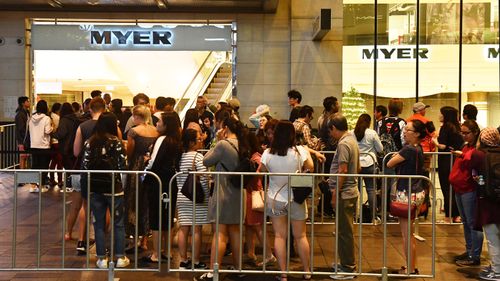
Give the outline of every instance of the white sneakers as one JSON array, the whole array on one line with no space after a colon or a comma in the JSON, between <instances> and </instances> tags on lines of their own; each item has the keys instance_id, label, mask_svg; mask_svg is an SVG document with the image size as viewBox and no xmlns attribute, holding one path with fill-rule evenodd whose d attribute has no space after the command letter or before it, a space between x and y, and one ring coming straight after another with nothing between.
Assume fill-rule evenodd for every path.
<instances>
[{"instance_id":1,"label":"white sneakers","mask_svg":"<svg viewBox=\"0 0 500 281\"><path fill-rule=\"evenodd\" d=\"M96 266L101 269L107 269L108 267L108 259L106 258L99 258L96 263Z\"/></svg>"},{"instance_id":2,"label":"white sneakers","mask_svg":"<svg viewBox=\"0 0 500 281\"><path fill-rule=\"evenodd\" d=\"M40 192L40 188L35 184L31 184L31 187L29 187L29 192L32 193L36 193ZM49 186L48 188L45 184L43 187L42 185L41 192L44 193L46 192L49 191Z\"/></svg>"},{"instance_id":3,"label":"white sneakers","mask_svg":"<svg viewBox=\"0 0 500 281\"><path fill-rule=\"evenodd\" d=\"M126 267L130 264L130 260L125 256L122 257L117 259L116 267L118 268L122 268Z\"/></svg>"},{"instance_id":4,"label":"white sneakers","mask_svg":"<svg viewBox=\"0 0 500 281\"><path fill-rule=\"evenodd\" d=\"M130 264L130 260L125 256L124 256L117 259L116 266L118 268L122 268L126 267ZM101 258L97 260L96 265L98 268L103 269L107 269L108 267L108 259L106 258Z\"/></svg>"}]
</instances>

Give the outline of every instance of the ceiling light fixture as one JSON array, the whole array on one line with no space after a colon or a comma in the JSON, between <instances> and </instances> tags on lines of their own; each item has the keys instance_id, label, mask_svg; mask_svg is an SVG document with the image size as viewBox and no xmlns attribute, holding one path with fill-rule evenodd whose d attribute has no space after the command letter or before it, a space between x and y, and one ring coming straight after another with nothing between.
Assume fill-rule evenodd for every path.
<instances>
[{"instance_id":1,"label":"ceiling light fixture","mask_svg":"<svg viewBox=\"0 0 500 281\"><path fill-rule=\"evenodd\" d=\"M161 9L165 9L167 8L167 4L168 4L167 0L156 0L157 4L157 6Z\"/></svg>"},{"instance_id":2,"label":"ceiling light fixture","mask_svg":"<svg viewBox=\"0 0 500 281\"><path fill-rule=\"evenodd\" d=\"M56 0L49 0L48 3L51 6L55 8L62 8L63 6L63 5L60 1Z\"/></svg>"}]
</instances>

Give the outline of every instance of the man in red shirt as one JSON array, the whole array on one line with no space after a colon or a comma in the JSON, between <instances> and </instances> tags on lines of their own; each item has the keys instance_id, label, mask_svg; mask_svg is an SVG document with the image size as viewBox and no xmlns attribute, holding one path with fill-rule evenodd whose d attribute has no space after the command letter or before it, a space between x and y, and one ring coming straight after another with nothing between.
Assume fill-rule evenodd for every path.
<instances>
[{"instance_id":1,"label":"man in red shirt","mask_svg":"<svg viewBox=\"0 0 500 281\"><path fill-rule=\"evenodd\" d=\"M428 105L426 105L422 102L418 102L413 105L413 110L414 114L407 119L406 120L407 123L413 120L419 120L423 122L425 124L426 124L430 121L425 117L426 112L426 108L431 107ZM432 147L432 138L435 133L433 131L432 133L428 132L427 136L423 139L422 138L421 144L423 151L426 152L435 151Z\"/></svg>"}]
</instances>

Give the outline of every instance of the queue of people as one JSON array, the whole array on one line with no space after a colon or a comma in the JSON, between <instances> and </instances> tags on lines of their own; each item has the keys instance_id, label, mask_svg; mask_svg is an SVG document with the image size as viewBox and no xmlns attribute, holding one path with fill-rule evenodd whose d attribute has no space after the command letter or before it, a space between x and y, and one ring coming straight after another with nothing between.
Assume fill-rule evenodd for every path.
<instances>
[{"instance_id":1,"label":"queue of people","mask_svg":"<svg viewBox=\"0 0 500 281\"><path fill-rule=\"evenodd\" d=\"M446 218L464 224L465 252L455 257L458 266L475 266L480 264L483 236L485 231L492 265L479 276L486 280L500 280L500 271L497 211L494 204L480 203L488 200L480 190L480 177L486 176L484 165L488 147L500 147L500 131L488 127L481 131L475 120L474 110L469 107L463 116L468 119L460 125L457 109L447 106L441 108L439 121L443 123L438 134L433 125L425 116L427 105L419 101L413 105L413 115L405 120L399 117L402 111L402 102L396 98L390 101L388 107L378 106L375 114L377 131L370 129L371 117L367 113L360 116L353 131L349 130L346 118L339 113L340 109L337 98L327 97L324 102L325 110L319 121L320 133L317 139L311 131L314 109L307 105L300 105L302 98L297 90L288 94L292 113L289 120L272 119L268 105L258 107L251 120L259 127L255 135L242 123L232 104L219 103L215 114L210 113L205 97L199 97L195 108L188 111L183 127L170 98L158 99L157 112L153 115L147 95L139 94L134 97L134 106L129 115L116 108L122 106L121 100L104 101L96 91L84 105L84 113L73 111L76 107L68 103L52 107L54 112L50 113L44 99L37 102L36 111L31 115L29 100L21 96L16 116L18 149L33 152L33 168L48 169L50 162L59 162L66 169L152 171L161 179L162 191L153 176L127 175L71 175L71 180L64 184L58 179L42 174L42 183L31 185L30 192L46 192L51 185L72 187L72 205L67 218L65 240L71 240L75 221L79 220L77 251L84 254L89 246L85 244L86 200L90 200L99 268L108 268L105 240L109 210L114 209L114 255L117 259L117 267L126 267L130 262L126 255L127 249L136 248L126 239L137 234L142 250L148 251L148 234L152 233L153 249L145 259L152 264L166 258L164 250L155 248L161 238L163 246L173 239L164 230L159 238L159 212L168 209L164 197L169 198L172 215L162 212L161 231L173 222L176 209L179 228L178 239L180 261L179 268L212 269L216 263L221 264L226 248L231 246L234 268L240 268L240 222L244 223L248 258L256 265L276 263L282 271L286 271L287 248L292 239L302 264L305 280L311 279L310 248L306 233L307 201L296 201L287 176L270 176L268 182L257 176L244 185L246 193L228 176L213 177L198 174L204 197L203 202L195 203L182 192L188 174L178 176L171 190L167 189L170 181L177 172L214 170L224 172L237 171L242 159L250 159L256 172L289 173L315 171L313 157L322 162L328 160L324 171L331 174L372 174L383 164L388 174L407 175L429 175L430 159L423 153L433 151L450 152L455 156L439 155L439 177L444 197ZM353 230L354 216L363 185L366 191L373 221L380 221L381 206L377 205L377 180L364 178L364 185L355 176L335 176L326 179L325 197L330 211L337 210L340 263L333 266L336 273L354 273L356 269ZM409 217L398 216L403 241L402 246L409 267L403 266L396 272L402 274L418 274L413 220L429 208L429 187L422 180L399 179L391 181L392 190L388 201L408 204L417 211ZM267 218L252 208L252 191L265 191L266 212L272 224L274 244L260 228ZM217 235L213 234L209 261L201 261L202 225L211 224L215 234L215 222L219 225ZM267 255L259 259L255 252L255 238L265 247ZM335 150L334 158L327 159L319 150ZM193 278L197 280L212 280L213 275L209 272ZM354 275L332 274L331 279L351 279ZM192 258L188 256L190 232L194 244ZM394 153L387 162L381 161L386 153ZM277 279L287 281L287 274L280 274ZM21 161L24 168L27 156L22 154ZM209 148L205 155L198 152L203 148ZM291 222L289 235L287 215ZM325 211L325 201L320 208Z\"/></svg>"}]
</instances>

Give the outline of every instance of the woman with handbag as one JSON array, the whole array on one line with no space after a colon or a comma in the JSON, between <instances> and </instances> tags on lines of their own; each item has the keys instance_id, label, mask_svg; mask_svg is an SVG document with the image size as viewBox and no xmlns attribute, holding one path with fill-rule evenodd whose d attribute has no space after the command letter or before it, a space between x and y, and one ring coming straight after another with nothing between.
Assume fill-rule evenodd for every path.
<instances>
[{"instance_id":1,"label":"woman with handbag","mask_svg":"<svg viewBox=\"0 0 500 281\"><path fill-rule=\"evenodd\" d=\"M458 258L455 263L459 266L475 266L480 265L480 260L483 242L483 232L475 230L475 225L477 209L477 184L473 177L475 172L476 166L473 165L477 151L476 146L480 131L479 127L474 120L466 120L461 126L460 131L466 144L461 150L452 151L456 159L449 175L449 181L453 188L457 205L463 225L464 237L466 244L466 255Z\"/></svg>"},{"instance_id":2,"label":"woman with handbag","mask_svg":"<svg viewBox=\"0 0 500 281\"><path fill-rule=\"evenodd\" d=\"M178 199L177 204L178 216L180 227L178 234L178 242L180 258L180 263L179 268L187 269L191 269L192 261L187 257L188 243L188 237L191 229L194 246L193 260L195 269L202 269L206 267L205 263L200 262L200 251L202 239L202 225L210 223L207 218L208 212L208 206L207 201L209 193L207 175L196 175L197 183L202 189L196 189L196 198L201 198L201 203L196 202L199 200L193 200L193 189L190 190L190 195L184 194L186 184L193 186L193 181L187 178L195 175L182 174L178 176L177 180L178 192L177 197ZM183 133L182 139L184 150L179 165L179 172L187 172L191 171L206 172L207 168L203 164L203 155L196 150L203 149L204 145L202 136L199 131L192 129L185 129ZM193 204L195 204L195 213L193 213Z\"/></svg>"},{"instance_id":3,"label":"woman with handbag","mask_svg":"<svg viewBox=\"0 0 500 281\"><path fill-rule=\"evenodd\" d=\"M228 240L232 246L232 252L233 264L235 268L240 268L239 258L241 251L239 246L240 228L240 222L244 219L240 215L240 211L243 207L241 203L245 199L240 196L245 196L240 187L233 184L230 177L222 175L217 177L212 196L209 200L209 206L208 219L215 225L218 220L219 226L218 236L215 232L212 239L210 266L212 270L215 263L221 264L226 248ZM215 171L228 172L235 171L238 166L241 158L248 157L250 152L247 142L247 133L242 123L233 117L217 118L224 113L216 112L216 122L221 126L216 135L218 140L215 146L206 153L203 160L204 166L209 167L215 166ZM213 280L213 274L209 272L200 276L196 276L193 280ZM216 240L218 240L218 248L215 248L216 244ZM215 262L216 252L218 260Z\"/></svg>"},{"instance_id":4,"label":"woman with handbag","mask_svg":"<svg viewBox=\"0 0 500 281\"><path fill-rule=\"evenodd\" d=\"M410 258L410 269L403 265L398 272L400 274L419 274L416 264L417 261L415 243L413 221L416 216L416 212L425 199L425 192L420 180L399 179L394 183L395 190L391 193L392 197L391 206L391 215L399 217L400 228L403 240L403 251L407 260ZM427 134L425 124L419 120L413 120L408 123L404 129L404 134L405 146L387 162L387 168L396 168L397 175L423 175L424 156L420 142ZM407 215L409 206L411 206L411 220L409 220ZM410 256L408 252L408 243L410 243ZM407 232L410 225L410 233Z\"/></svg>"},{"instance_id":5,"label":"woman with handbag","mask_svg":"<svg viewBox=\"0 0 500 281\"><path fill-rule=\"evenodd\" d=\"M175 112L170 113L162 113L156 125L156 129L160 136L155 142L150 158L145 169L155 173L160 177L162 186L162 196L166 196L170 198L172 214L169 221L173 223L173 217L175 212L177 197L177 185L173 183L172 188L169 194L169 184L171 179L176 173L182 149L179 118ZM159 212L162 211L162 220L161 224L162 232L162 245L167 245L169 237L167 232L169 219L168 206L162 201L160 210L159 205L160 199L159 195L160 191L157 179L150 175L146 175L143 180L143 184L147 197L149 209L149 214L148 219L149 223L149 227L152 231L153 244L152 245L152 252L150 256L146 257L146 262L158 262L159 259L157 246L159 237ZM162 258L166 260L166 257L162 254Z\"/></svg>"},{"instance_id":6,"label":"woman with handbag","mask_svg":"<svg viewBox=\"0 0 500 281\"><path fill-rule=\"evenodd\" d=\"M245 240L247 248L247 257L255 266L262 266L263 263L267 264L276 262L276 258L273 254L272 249L272 241L266 237L266 257L262 263L257 262L257 257L255 253L255 245L254 236L256 235L261 245L264 241L263 238L264 232L263 234L264 213L263 215L264 207L264 193L262 185L262 176L254 176L245 187L247 196L246 201L245 232ZM260 166L261 162L262 148L257 136L253 134L248 134L249 143L252 154L251 161ZM260 167L256 169L258 171Z\"/></svg>"},{"instance_id":7,"label":"woman with handbag","mask_svg":"<svg viewBox=\"0 0 500 281\"><path fill-rule=\"evenodd\" d=\"M300 205L294 199L294 194L289 198L288 176L270 176L269 184L266 203L267 213L271 219L275 236L274 243L275 253L277 257L280 270L285 271L287 270L286 266L287 254L286 248L288 235L288 220L287 216L290 215L291 225L293 236L298 247L297 252L302 262L304 272L310 272L310 249L306 234L307 205L304 200ZM293 124L288 121L280 121L276 126L274 133L275 136L281 136L273 138L269 148L264 151L261 161L262 165L261 172L284 173L294 173L298 171L312 171L314 167L312 159L309 152L303 146L295 146L295 130ZM287 275L282 273L279 281L287 281ZM303 279L310 279L312 275L306 274Z\"/></svg>"}]
</instances>

